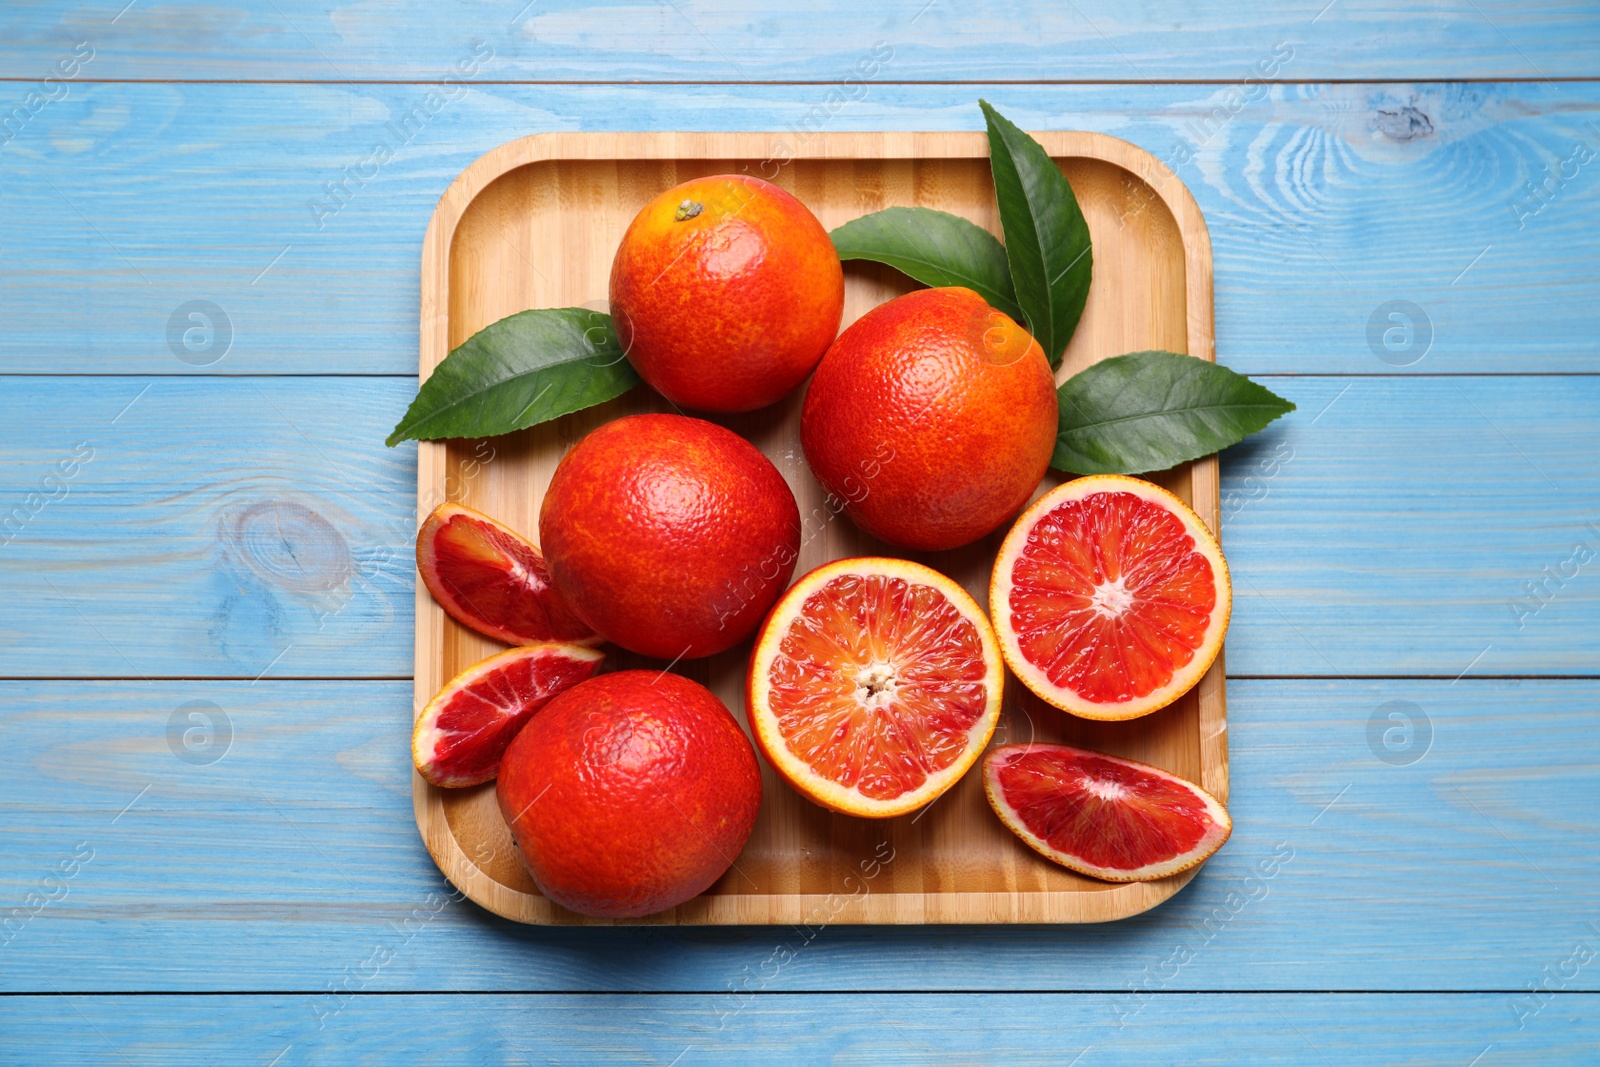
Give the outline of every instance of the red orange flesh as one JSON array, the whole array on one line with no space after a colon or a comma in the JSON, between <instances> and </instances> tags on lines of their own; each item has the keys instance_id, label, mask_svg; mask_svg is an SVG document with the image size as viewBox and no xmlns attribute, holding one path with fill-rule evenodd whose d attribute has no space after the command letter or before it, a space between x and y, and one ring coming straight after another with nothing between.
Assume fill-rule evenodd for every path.
<instances>
[{"instance_id":1,"label":"red orange flesh","mask_svg":"<svg viewBox=\"0 0 1600 1067\"><path fill-rule=\"evenodd\" d=\"M487 636L514 645L551 641L598 643L600 637L576 616L567 602L552 585L546 563L538 548L508 527L479 512L452 502L437 506L419 530L416 547L419 574L434 599L459 622Z\"/></svg>"},{"instance_id":2,"label":"red orange flesh","mask_svg":"<svg viewBox=\"0 0 1600 1067\"><path fill-rule=\"evenodd\" d=\"M1109 755L1062 745L1019 744L997 747L984 757L984 781L987 798L1001 820L1039 854L1078 872L1109 881L1145 881L1177 874L1198 864L1218 850L1231 833L1231 820L1222 804L1204 790L1159 768Z\"/></svg>"},{"instance_id":3,"label":"red orange flesh","mask_svg":"<svg viewBox=\"0 0 1600 1067\"><path fill-rule=\"evenodd\" d=\"M1231 584L1222 551L1210 529L1179 498L1152 483L1122 475L1103 475L1066 482L1032 504L1008 534L997 557L990 587L990 610L1007 663L1022 682L1044 700L1075 715L1095 719L1129 719L1154 712L1182 696L1206 673L1221 649L1231 610Z\"/></svg>"},{"instance_id":4,"label":"red orange flesh","mask_svg":"<svg viewBox=\"0 0 1600 1067\"><path fill-rule=\"evenodd\" d=\"M855 815L888 817L916 810L941 795L971 766L992 734L1000 709L1004 669L993 635L977 604L951 579L917 563L887 558L858 558L831 562L805 575L783 596L762 628L749 668L747 705L753 736L773 768L803 795L828 808Z\"/></svg>"},{"instance_id":5,"label":"red orange flesh","mask_svg":"<svg viewBox=\"0 0 1600 1067\"><path fill-rule=\"evenodd\" d=\"M504 753L523 726L556 695L590 677L604 657L600 651L572 643L544 643L519 647L484 660L455 677L429 703L413 725L412 752L415 767L429 783L443 787L464 787L480 784L496 777Z\"/></svg>"}]
</instances>

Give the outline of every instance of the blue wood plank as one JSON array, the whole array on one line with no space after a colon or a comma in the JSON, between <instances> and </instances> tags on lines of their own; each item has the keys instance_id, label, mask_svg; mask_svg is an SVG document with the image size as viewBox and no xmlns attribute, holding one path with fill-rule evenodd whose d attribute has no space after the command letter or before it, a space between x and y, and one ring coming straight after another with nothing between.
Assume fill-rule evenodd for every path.
<instances>
[{"instance_id":1,"label":"blue wood plank","mask_svg":"<svg viewBox=\"0 0 1600 1067\"><path fill-rule=\"evenodd\" d=\"M1506 995L1183 995L1154 997L1138 1016L1124 1023L1113 996L1087 994L766 996L735 1013L716 996L509 995L358 997L330 1003L313 996L134 997L92 996L7 998L0 1010L8 1038L0 1063L20 1066L113 1064L119 1067L268 1063L276 1067L391 1063L499 1065L557 1064L837 1064L841 1065L1016 1064L1086 1067L1134 1063L1179 1063L1191 1067L1242 1064L1438 1065L1576 1064L1594 1062L1600 999L1592 995L1554 995L1547 1009L1518 1030Z\"/></svg>"},{"instance_id":2,"label":"blue wood plank","mask_svg":"<svg viewBox=\"0 0 1600 1067\"><path fill-rule=\"evenodd\" d=\"M1234 618L1226 650L1229 673L1267 675L1423 674L1453 678L1463 674L1596 674L1593 634L1600 622L1600 468L1589 455L1600 398L1600 378L1384 378L1272 378L1268 384L1299 404L1299 410L1224 455L1223 541L1235 587Z\"/></svg>"},{"instance_id":3,"label":"blue wood plank","mask_svg":"<svg viewBox=\"0 0 1600 1067\"><path fill-rule=\"evenodd\" d=\"M1093 0L1067 5L1015 2L972 7L933 0L865 4L820 0L804 5L701 0L654 3L572 0L493 4L407 0L273 0L177 0L161 4L94 0L70 6L10 4L0 24L0 75L41 79L74 42L87 41L94 51L86 67L90 77L308 80L437 79L453 68L478 39L494 47L494 77L542 80L706 80L842 79L852 74L861 53L879 42L893 48L893 78L924 80L974 79L1136 81L1244 78L1282 41L1297 49L1292 76L1301 80L1592 77L1600 30L1594 6L1570 0L1516 3L1505 0L1398 5L1372 0L1286 4L1265 0L1148 0L1122 4Z\"/></svg>"},{"instance_id":4,"label":"blue wood plank","mask_svg":"<svg viewBox=\"0 0 1600 1067\"><path fill-rule=\"evenodd\" d=\"M386 449L381 442L414 391L403 378L11 378L0 392L0 611L0 676L408 676L412 657L414 446ZM1318 676L1596 673L1591 635L1600 623L1600 584L1582 546L1600 547L1600 471L1592 461L1594 412L1600 407L1600 377L1271 378L1301 409L1223 457L1224 539L1237 590L1226 659L1233 674ZM79 448L94 454L62 477Z\"/></svg>"},{"instance_id":5,"label":"blue wood plank","mask_svg":"<svg viewBox=\"0 0 1600 1067\"><path fill-rule=\"evenodd\" d=\"M787 1062L1581 1063L1597 1058L1593 855L1600 682L1484 680L1482 674L1592 673L1600 525L1591 445L1596 379L1272 379L1302 410L1225 459L1225 536L1238 590L1229 683L1237 836L1190 889L1152 915L1093 929L826 930L812 940L772 930L545 931L516 927L449 900L410 823L406 682L273 682L274 675L404 675L410 668L412 452L375 446L411 392L405 380L10 379L1 393L0 674L225 675L242 681L0 682L0 731L16 761L0 806L0 989L300 990L300 996L0 996L0 1063ZM832 105L825 85L504 86L493 81L836 81L877 65L827 128L974 128L980 92L1029 128L1104 128L1177 160L1213 228L1221 359L1252 374L1594 373L1600 340L1593 258L1600 89L1541 80L1592 76L1600 26L1593 4L1475 2L1401 13L1374 0L1280 4L1011 5L983 17L939 2L768 9L716 0L650 5L544 0L511 16L454 0L11 4L1 20L0 93L0 373L399 374L415 367L416 247L434 199L458 169L495 142L546 128L791 128ZM436 80L461 61L472 84L320 227L311 205L421 100ZM898 81L1057 79L1215 82L1188 86L905 86ZM1517 78L1523 85L1309 85L1327 79ZM1184 993L1248 990L1494 990L1446 995ZM457 994L462 990L673 990L672 996ZM1276 59L1281 86L1242 101L1251 68ZM182 78L322 81L322 85L176 85ZM992 995L998 986L1100 993ZM192 325L208 351L177 351ZM75 73L37 85L58 61Z\"/></svg>"},{"instance_id":6,"label":"blue wood plank","mask_svg":"<svg viewBox=\"0 0 1600 1067\"><path fill-rule=\"evenodd\" d=\"M381 444L415 386L397 379L8 378L0 392L4 492L0 496L0 673L51 675L410 675L414 587L415 447L392 451Z\"/></svg>"},{"instance_id":7,"label":"blue wood plank","mask_svg":"<svg viewBox=\"0 0 1600 1067\"><path fill-rule=\"evenodd\" d=\"M1228 697L1234 836L1191 885L1152 913L1097 927L549 929L519 926L449 898L413 827L408 756L409 685L398 682L0 682L0 726L10 769L0 804L1 989L8 992L171 991L639 990L706 992L737 1009L750 995L809 990L1079 990L1112 993L1115 1010L1143 1017L1168 993L1189 990L1501 990L1495 1011L1510 1025L1517 995L1559 973L1559 990L1600 990L1600 969L1566 964L1577 944L1599 947L1600 877L1592 844L1600 826L1600 681L1460 681L1232 681Z\"/></svg>"},{"instance_id":8,"label":"blue wood plank","mask_svg":"<svg viewBox=\"0 0 1600 1067\"><path fill-rule=\"evenodd\" d=\"M980 128L976 98L984 94L1026 128L1102 130L1133 141L1174 164L1206 213L1215 246L1218 355L1245 373L1594 372L1600 365L1600 303L1591 236L1600 220L1600 139L1600 84L1279 85L1242 95L1227 85L1085 86L889 85L886 74L859 87L859 100L819 85L513 86L475 83L446 97L425 85L260 85L76 84L21 125L0 152L0 322L0 371L44 373L415 373L419 246L436 199L456 174L482 152L511 138L547 130L766 129L787 140L806 123L832 130ZM181 8L138 5L126 15L182 19ZM216 323L190 318L192 301L210 301ZM379 167L370 163L380 143L395 157ZM402 137L395 122L422 113Z\"/></svg>"}]
</instances>

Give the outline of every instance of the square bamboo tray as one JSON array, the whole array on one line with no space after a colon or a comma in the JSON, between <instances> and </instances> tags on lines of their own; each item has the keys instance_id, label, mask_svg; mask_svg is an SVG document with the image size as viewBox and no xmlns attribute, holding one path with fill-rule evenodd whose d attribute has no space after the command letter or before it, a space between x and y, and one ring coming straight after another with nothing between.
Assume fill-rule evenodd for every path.
<instances>
[{"instance_id":1,"label":"square bamboo tray","mask_svg":"<svg viewBox=\"0 0 1600 1067\"><path fill-rule=\"evenodd\" d=\"M822 133L791 147L781 135L761 133L557 133L527 137L495 148L468 167L442 196L424 238L421 292L421 378L468 336L503 316L536 307L585 306L604 311L613 252L627 224L648 198L677 183L709 173L746 172L775 181L801 198L828 229L883 206L918 205L958 213L999 234L983 133ZM764 802L755 830L734 868L702 896L637 924L1079 923L1119 919L1147 910L1179 891L1196 871L1149 883L1111 885L1062 870L1028 849L992 815L976 766L956 787L919 813L881 822L831 814L790 791L762 762ZM1047 132L1034 135L1062 167L1080 202L1094 240L1094 278L1086 309L1057 380L1102 358L1157 347L1214 360L1211 253L1205 222L1186 187L1154 157L1127 142L1091 132ZM418 455L419 519L445 499L480 509L536 540L539 505L559 458L581 435L622 414L671 409L645 387L600 407L488 442L421 442ZM994 744L1031 740L1079 744L1152 763L1200 784L1226 803L1228 788L1223 660L1220 656L1198 686L1177 703L1151 716L1125 723L1090 723L1043 705L1011 678ZM499 915L530 924L617 925L573 914L542 897L524 868L495 802L493 784L466 790L438 790L414 774L414 807L421 835L442 872L471 899ZM907 554L880 544L829 511L798 446L801 390L769 410L714 419L753 441L780 468L796 495L804 525L796 575L834 558L867 554L908 555L951 575L986 606L989 572L1004 529L972 546L951 552ZM446 617L419 581L416 608L415 710L463 668L503 648ZM709 686L742 721L749 640L725 653L672 668ZM1155 477L1219 530L1218 462L1212 456ZM886 267L846 264L845 325L877 304L916 286ZM608 669L664 665L608 647ZM1040 493L1062 480L1052 471Z\"/></svg>"}]
</instances>

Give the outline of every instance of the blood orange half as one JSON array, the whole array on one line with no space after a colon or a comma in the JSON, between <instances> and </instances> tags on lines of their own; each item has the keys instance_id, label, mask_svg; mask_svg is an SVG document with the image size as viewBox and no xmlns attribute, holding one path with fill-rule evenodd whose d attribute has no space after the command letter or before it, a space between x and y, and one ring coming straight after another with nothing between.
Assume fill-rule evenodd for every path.
<instances>
[{"instance_id":1,"label":"blood orange half","mask_svg":"<svg viewBox=\"0 0 1600 1067\"><path fill-rule=\"evenodd\" d=\"M496 777L502 757L521 728L553 697L592 676L604 655L600 651L579 644L549 642L515 648L485 659L452 679L428 704L415 723L412 741L413 764L426 780L440 787L467 787L488 781Z\"/></svg>"},{"instance_id":2,"label":"blood orange half","mask_svg":"<svg viewBox=\"0 0 1600 1067\"><path fill-rule=\"evenodd\" d=\"M1019 679L1043 700L1074 715L1099 720L1132 719L1167 706L1197 684L1221 650L1230 615L1231 587L1227 566L1215 537L1195 513L1173 494L1142 479L1106 474L1063 483L1028 507L1007 535L997 556L990 587L990 611L1005 660Z\"/></svg>"},{"instance_id":3,"label":"blood orange half","mask_svg":"<svg viewBox=\"0 0 1600 1067\"><path fill-rule=\"evenodd\" d=\"M1001 820L1029 846L1052 861L1095 878L1118 882L1154 880L1190 869L1216 852L1231 834L1231 820L1223 805L1209 794L1181 778L1142 763L1062 745L1018 744L995 748L985 756L983 772L986 795Z\"/></svg>"},{"instance_id":4,"label":"blood orange half","mask_svg":"<svg viewBox=\"0 0 1600 1067\"><path fill-rule=\"evenodd\" d=\"M804 796L835 811L869 817L891 817L923 807L953 785L978 757L994 730L1001 704L1004 667L993 633L978 604L953 580L925 566L896 558L853 558L827 563L799 579L776 604L757 638L748 676L748 716L757 745L777 772Z\"/></svg>"},{"instance_id":5,"label":"blood orange half","mask_svg":"<svg viewBox=\"0 0 1600 1067\"><path fill-rule=\"evenodd\" d=\"M552 583L540 549L510 529L478 511L447 502L435 509L420 529L416 547L418 570L432 597L457 621L487 636L516 646L556 640L597 645L601 639L579 619Z\"/></svg>"}]
</instances>

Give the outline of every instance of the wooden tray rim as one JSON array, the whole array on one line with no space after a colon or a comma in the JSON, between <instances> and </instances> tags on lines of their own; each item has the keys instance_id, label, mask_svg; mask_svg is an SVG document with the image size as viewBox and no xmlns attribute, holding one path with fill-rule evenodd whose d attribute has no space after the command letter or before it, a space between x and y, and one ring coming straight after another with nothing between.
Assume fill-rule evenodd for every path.
<instances>
[{"instance_id":1,"label":"wooden tray rim","mask_svg":"<svg viewBox=\"0 0 1600 1067\"><path fill-rule=\"evenodd\" d=\"M549 901L513 890L484 874L466 855L448 823L440 792L413 770L413 808L420 835L439 869L465 896L503 918L538 925L681 925L1078 923L1112 921L1141 913L1176 895L1201 868L1158 881L1126 884L1091 892L861 893L839 903L840 894L703 895L658 916L624 921L560 915ZM773 159L782 145L785 165L790 160L987 158L989 141L983 132L847 132L814 134L792 148L777 132L551 132L516 139L488 151L463 170L442 195L425 232L421 261L419 383L448 353L449 259L456 229L476 195L511 170L544 161L623 159ZM1161 198L1181 233L1184 255L1188 353L1214 362L1213 279L1209 231L1191 192L1167 166L1146 150L1111 135L1086 131L1036 131L1031 133L1053 158L1083 157L1109 162L1137 175ZM1223 654L1197 685L1202 786L1226 804L1229 791ZM416 589L414 717L438 689L433 680L440 657L445 615L419 580ZM445 481L447 448L443 442L418 442L418 523ZM1220 493L1216 455L1193 463L1194 509L1220 537ZM788 910L775 915L775 900Z\"/></svg>"}]
</instances>

